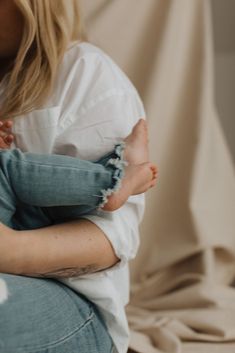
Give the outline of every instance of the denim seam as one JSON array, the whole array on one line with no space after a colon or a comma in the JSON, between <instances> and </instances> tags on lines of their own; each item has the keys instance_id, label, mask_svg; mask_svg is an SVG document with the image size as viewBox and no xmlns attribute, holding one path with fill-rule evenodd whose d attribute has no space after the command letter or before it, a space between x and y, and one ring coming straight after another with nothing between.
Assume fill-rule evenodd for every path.
<instances>
[{"instance_id":1,"label":"denim seam","mask_svg":"<svg viewBox=\"0 0 235 353\"><path fill-rule=\"evenodd\" d=\"M111 352L109 353L114 353L115 349L114 343L111 349Z\"/></svg>"},{"instance_id":2,"label":"denim seam","mask_svg":"<svg viewBox=\"0 0 235 353\"><path fill-rule=\"evenodd\" d=\"M54 342L50 343L47 345L42 345L38 347L31 347L33 348L27 347L23 347L23 346L17 349L14 349L15 352L22 353L35 353L39 351L39 353L42 349L46 349L55 347L66 341L71 338L78 332L82 329L88 324L89 324L94 316L94 312L91 312L90 315L83 324L78 327L67 335Z\"/></svg>"},{"instance_id":3,"label":"denim seam","mask_svg":"<svg viewBox=\"0 0 235 353\"><path fill-rule=\"evenodd\" d=\"M30 161L22 160L20 161L16 159L13 156L11 157L14 162L19 164L23 163L28 164L33 164L39 166L47 167L51 167L52 166L42 163L38 163L34 161ZM82 169L75 167L69 166L70 169L75 170L83 171L95 174L100 174L99 172L95 172L91 170L87 169ZM67 166L63 167L65 166L57 165L52 165L58 168L64 169L62 168L67 168ZM103 173L107 174L111 174L109 172L105 171L103 171Z\"/></svg>"}]
</instances>

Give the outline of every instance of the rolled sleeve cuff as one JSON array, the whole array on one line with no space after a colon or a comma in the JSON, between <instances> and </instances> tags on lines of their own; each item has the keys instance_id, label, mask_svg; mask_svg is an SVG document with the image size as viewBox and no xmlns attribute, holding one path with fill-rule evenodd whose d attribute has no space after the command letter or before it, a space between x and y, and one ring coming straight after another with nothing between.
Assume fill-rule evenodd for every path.
<instances>
[{"instance_id":1,"label":"rolled sleeve cuff","mask_svg":"<svg viewBox=\"0 0 235 353\"><path fill-rule=\"evenodd\" d=\"M133 259L136 255L139 245L139 237L138 222L133 222L130 227L130 219L128 216L128 209L125 205L122 208L114 212L110 212L96 211L103 214L101 215L96 214L94 215L89 214L82 217L92 222L98 226L103 232L110 242L113 248L116 255L120 260L113 266L106 270L109 272L120 268L126 265L129 260Z\"/></svg>"}]
</instances>

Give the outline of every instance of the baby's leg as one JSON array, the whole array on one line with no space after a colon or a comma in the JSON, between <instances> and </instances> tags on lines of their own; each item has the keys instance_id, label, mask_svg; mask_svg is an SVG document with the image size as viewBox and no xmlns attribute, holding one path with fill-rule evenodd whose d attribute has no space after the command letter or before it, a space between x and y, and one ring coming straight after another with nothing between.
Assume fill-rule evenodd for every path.
<instances>
[{"instance_id":1,"label":"baby's leg","mask_svg":"<svg viewBox=\"0 0 235 353\"><path fill-rule=\"evenodd\" d=\"M117 178L122 172L122 162L119 156L115 151L105 157L109 158L102 161L107 165L109 159L117 161L120 165L117 167L111 164L106 166L98 163L98 161L94 163L67 156L57 155L44 155L28 153L24 153L17 149L11 150L0 150L0 221L12 228L19 229L31 229L43 227L53 223L56 223L71 219L76 219L85 214L89 213L104 202L106 190L118 183Z\"/></svg>"},{"instance_id":2,"label":"baby's leg","mask_svg":"<svg viewBox=\"0 0 235 353\"><path fill-rule=\"evenodd\" d=\"M141 164L131 165L125 169L126 174L124 178L124 158L123 144L117 145L112 153L98 161L94 163L67 156L55 155L44 155L28 153L24 153L17 149L13 150L0 150L0 168L8 185L8 189L12 188L12 194L18 203L30 206L41 208L54 208L53 213L53 221L61 220L61 206L73 206L76 208L68 210L74 215L78 215L81 210L77 206L89 206L85 210L105 206L104 209L110 211L117 209L125 202L130 195L144 192L155 183L154 178L154 166L147 162L145 154L140 159L138 149L142 152L142 147L147 144L146 138L142 139L144 124L140 122L126 140L126 147L125 152L128 160L133 163L143 162Z\"/></svg>"},{"instance_id":3,"label":"baby's leg","mask_svg":"<svg viewBox=\"0 0 235 353\"><path fill-rule=\"evenodd\" d=\"M111 157L120 163L119 167L111 165L106 167L100 164L82 160L73 157L58 155L45 155L28 153L24 153L17 149L12 150L0 150L0 164L1 170L13 191L13 193L18 202L33 206L45 207L60 206L85 205L95 208L100 204L103 198L102 190L108 189L116 182L115 180L122 171L122 162L118 155L112 154Z\"/></svg>"}]
</instances>

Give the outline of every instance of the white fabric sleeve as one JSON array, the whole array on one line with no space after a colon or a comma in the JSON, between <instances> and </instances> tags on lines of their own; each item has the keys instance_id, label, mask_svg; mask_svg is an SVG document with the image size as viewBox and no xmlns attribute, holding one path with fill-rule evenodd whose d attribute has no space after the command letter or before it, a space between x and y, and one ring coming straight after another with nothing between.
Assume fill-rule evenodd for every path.
<instances>
[{"instance_id":1,"label":"white fabric sleeve","mask_svg":"<svg viewBox=\"0 0 235 353\"><path fill-rule=\"evenodd\" d=\"M91 215L82 216L83 218L88 219L99 227L110 241L116 255L120 260L117 264L105 271L108 271L116 269L125 265L127 262L135 257L139 246L139 235L138 226L142 218L144 205L144 196L143 195L139 196L131 196L124 206L114 212L106 212L96 211L98 212Z\"/></svg>"},{"instance_id":2,"label":"white fabric sleeve","mask_svg":"<svg viewBox=\"0 0 235 353\"><path fill-rule=\"evenodd\" d=\"M77 111L68 111L61 120L60 125L60 130L53 153L66 154L88 160L96 160L112 150L115 144L127 136L139 119L145 117L145 112L141 101L137 92L128 80L121 81L122 85L117 84L116 78L110 78L111 74L107 74L107 67L104 68L105 75L100 72L93 86L89 85L95 91L91 96L91 90L89 87L89 99L84 101ZM88 219L99 227L104 233L111 243L116 255L121 261L106 271L111 271L125 265L127 261L135 257L139 244L139 238L138 227L144 212L144 194L141 195L131 196L125 204L119 209L114 212L95 211L91 214L81 217ZM73 102L67 106L71 107ZM99 78L101 81L99 85Z\"/></svg>"}]
</instances>

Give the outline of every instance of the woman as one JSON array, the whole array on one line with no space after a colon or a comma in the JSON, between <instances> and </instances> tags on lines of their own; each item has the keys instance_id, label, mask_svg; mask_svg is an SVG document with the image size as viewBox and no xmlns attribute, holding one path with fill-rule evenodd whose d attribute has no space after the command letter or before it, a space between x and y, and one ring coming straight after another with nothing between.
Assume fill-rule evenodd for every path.
<instances>
[{"instance_id":1,"label":"woman","mask_svg":"<svg viewBox=\"0 0 235 353\"><path fill-rule=\"evenodd\" d=\"M143 196L134 196L120 209L112 213L95 211L79 220L43 228L19 232L2 225L0 231L0 276L8 292L6 300L0 307L0 352L60 352L81 352L85 353L100 352L126 352L128 345L128 328L124 308L128 301L128 261L135 256L138 246L138 225L142 217L144 204ZM16 139L12 147L17 147L24 151L48 154L62 154L89 160L97 159L112 150L114 144L127 136L134 125L144 113L143 107L136 91L129 81L108 56L96 47L81 41L81 30L78 25L79 21L79 11L77 1L57 0L1 0L0 5L0 39L1 119L14 117L13 133ZM28 208L25 204L15 213L15 221L20 220ZM32 211L29 229L32 221L37 228L37 214Z\"/></svg>"}]
</instances>

